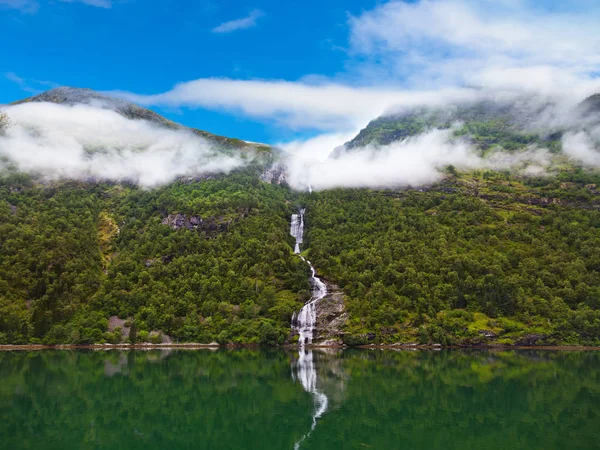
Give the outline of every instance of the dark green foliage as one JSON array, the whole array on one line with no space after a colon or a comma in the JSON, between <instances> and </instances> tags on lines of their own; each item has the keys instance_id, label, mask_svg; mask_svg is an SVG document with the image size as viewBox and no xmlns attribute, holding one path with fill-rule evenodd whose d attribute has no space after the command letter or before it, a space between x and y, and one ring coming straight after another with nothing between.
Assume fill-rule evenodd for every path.
<instances>
[{"instance_id":1,"label":"dark green foliage","mask_svg":"<svg viewBox=\"0 0 600 450\"><path fill-rule=\"evenodd\" d=\"M374 120L346 145L350 149L372 145L387 145L408 138L417 136L433 129L449 129L455 126L453 134L455 138L467 138L484 153L491 148L499 146L508 151L520 150L534 144L547 148L554 153L560 152L562 132L558 131L551 133L542 133L527 125L531 118L513 105L490 102L480 102L478 103L444 109L429 109L423 108L396 115L383 116Z\"/></svg>"},{"instance_id":2,"label":"dark green foliage","mask_svg":"<svg viewBox=\"0 0 600 450\"><path fill-rule=\"evenodd\" d=\"M518 343L528 335L536 334L535 343L584 343L597 345L600 341L600 212L592 204L593 193L581 185L546 179L546 184L532 189L513 179L486 181L485 173L474 173L424 192L406 191L335 190L307 196L307 223L311 260L325 277L338 283L349 297L347 302L350 316L345 343L352 344L406 342L453 344L475 344L487 342ZM490 194L491 189L498 186L506 188L502 194Z\"/></svg>"},{"instance_id":3,"label":"dark green foliage","mask_svg":"<svg viewBox=\"0 0 600 450\"><path fill-rule=\"evenodd\" d=\"M133 344L137 333L159 330L179 341L282 344L288 337L291 314L303 304L297 293L308 288L308 268L292 252L288 220L292 211L285 201L292 195L289 189L260 182L252 169L228 176L188 183L178 182L152 191L119 184L66 182L41 186L26 176L15 175L2 178L0 189L0 343L22 343L31 342L83 344L119 340L118 334L107 333L107 317L135 318L128 338ZM197 229L175 229L161 223L168 214L202 217L204 226Z\"/></svg>"},{"instance_id":4,"label":"dark green foliage","mask_svg":"<svg viewBox=\"0 0 600 450\"><path fill-rule=\"evenodd\" d=\"M308 266L293 254L288 219L298 203L307 206L305 246L320 273L344 290L350 315L343 340L349 345L402 342L454 344L599 344L600 329L600 192L600 174L569 166L555 177L518 179L504 172L481 171L464 174L449 166L447 181L429 189L405 191L336 190L299 196L285 187L260 182L254 168L200 181L175 183L149 191L125 184L68 182L45 185L23 174L6 175L0 182L0 343L84 344L157 341L165 334L175 341L278 345L289 341L291 315L308 299ZM107 326L112 315L126 320L123 330ZM162 221L175 216L185 219L177 230ZM194 228L189 220L202 217L202 225Z\"/></svg>"}]
</instances>

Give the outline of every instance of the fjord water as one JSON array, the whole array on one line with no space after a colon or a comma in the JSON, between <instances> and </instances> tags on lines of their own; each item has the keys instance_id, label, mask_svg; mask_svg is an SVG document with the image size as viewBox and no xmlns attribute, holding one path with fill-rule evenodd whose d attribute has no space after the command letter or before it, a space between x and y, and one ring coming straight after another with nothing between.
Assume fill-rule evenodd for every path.
<instances>
[{"instance_id":1,"label":"fjord water","mask_svg":"<svg viewBox=\"0 0 600 450\"><path fill-rule=\"evenodd\" d=\"M301 356L289 350L81 351L0 352L0 449L145 449L415 449L550 449L600 449L600 352L513 351L461 351L301 350Z\"/></svg>"}]
</instances>

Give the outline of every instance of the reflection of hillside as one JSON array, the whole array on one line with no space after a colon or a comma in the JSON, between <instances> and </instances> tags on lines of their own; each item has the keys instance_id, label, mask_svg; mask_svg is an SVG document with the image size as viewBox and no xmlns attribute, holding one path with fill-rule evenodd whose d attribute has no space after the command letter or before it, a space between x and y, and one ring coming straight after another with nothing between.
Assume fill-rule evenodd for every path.
<instances>
[{"instance_id":1,"label":"reflection of hillside","mask_svg":"<svg viewBox=\"0 0 600 450\"><path fill-rule=\"evenodd\" d=\"M351 433L355 440L373 448L392 448L390 442L403 442L402 448L423 449L486 449L490 450L543 448L547 450L599 448L595 436L600 417L596 402L600 395L600 379L595 375L600 367L600 353L592 352L444 351L393 352L374 350L365 352L347 351L343 355L344 367L353 375L347 386L345 401L336 422L336 433ZM376 416L378 421L368 421Z\"/></svg>"},{"instance_id":2,"label":"reflection of hillside","mask_svg":"<svg viewBox=\"0 0 600 450\"><path fill-rule=\"evenodd\" d=\"M162 349L158 350L152 349L154 350L132 351L108 351L104 364L104 372L105 376L110 377L119 374L125 375L129 373L129 366L135 363L135 359L157 363L162 361L172 353L172 349Z\"/></svg>"},{"instance_id":3,"label":"reflection of hillside","mask_svg":"<svg viewBox=\"0 0 600 450\"><path fill-rule=\"evenodd\" d=\"M168 355L157 351L92 351L0 352L0 434L3 448L70 449L76 448L146 450L171 448L211 450L257 448L289 449L308 432L324 403L315 401L315 392L327 397L327 410L320 413L313 433L301 443L302 450L342 448L346 449L481 450L565 450L598 448L597 427L600 422L600 352L498 351L405 351L312 349L302 362L302 376L298 355L278 350L247 350L175 351ZM294 378L290 377L290 357Z\"/></svg>"},{"instance_id":4,"label":"reflection of hillside","mask_svg":"<svg viewBox=\"0 0 600 450\"><path fill-rule=\"evenodd\" d=\"M289 360L284 352L251 350L217 351L174 351L165 359L159 351L96 352L74 351L20 352L0 353L0 403L2 448L71 449L79 448L145 450L172 448L185 449L190 448L223 449L262 448L267 441L275 448L293 448L294 438L303 434L306 428L305 412L311 410L312 402L303 390L297 390L289 376Z\"/></svg>"}]
</instances>

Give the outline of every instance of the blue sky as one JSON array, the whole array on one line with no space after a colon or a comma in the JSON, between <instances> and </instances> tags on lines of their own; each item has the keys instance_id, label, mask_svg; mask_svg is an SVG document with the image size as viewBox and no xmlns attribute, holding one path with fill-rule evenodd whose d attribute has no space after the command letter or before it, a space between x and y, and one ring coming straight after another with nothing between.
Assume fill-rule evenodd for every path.
<instances>
[{"instance_id":1,"label":"blue sky","mask_svg":"<svg viewBox=\"0 0 600 450\"><path fill-rule=\"evenodd\" d=\"M597 90L596 75L600 67L600 37L597 1L469 0L361 0L306 0L294 3L267 0L175 1L131 0L0 0L0 26L5 40L0 57L0 103L6 103L58 85L87 87L100 91L114 91L186 125L229 136L270 143L330 135L341 139L355 132L370 119L395 106L458 97L466 86L554 91L577 87L577 96Z\"/></svg>"},{"instance_id":2,"label":"blue sky","mask_svg":"<svg viewBox=\"0 0 600 450\"><path fill-rule=\"evenodd\" d=\"M274 79L297 80L309 74L331 76L344 70L348 32L347 15L372 7L376 1L329 1L305 0L292 7L290 2L225 0L221 1L177 0L170 2L147 0L113 1L108 9L79 2L40 1L36 11L31 8L32 2L15 3L19 8L0 7L0 27L5 35L11 36L10 45L4 45L0 62L0 73L10 74L0 78L0 103L12 101L29 95L27 90L42 91L55 84L92 88L96 90L122 90L145 94L167 91L177 82L207 77L225 77L239 79ZM174 120L222 134L238 136L260 141L287 138L296 132L234 114L197 109L156 108ZM255 25L219 33L211 30L226 22L251 16L254 11ZM14 75L23 79L21 86Z\"/></svg>"}]
</instances>

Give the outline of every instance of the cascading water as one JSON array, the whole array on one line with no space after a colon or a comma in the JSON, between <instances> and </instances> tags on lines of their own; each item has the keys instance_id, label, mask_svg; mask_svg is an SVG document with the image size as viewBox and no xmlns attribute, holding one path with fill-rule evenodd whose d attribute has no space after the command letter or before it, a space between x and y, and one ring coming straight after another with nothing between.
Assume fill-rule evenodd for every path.
<instances>
[{"instance_id":1,"label":"cascading water","mask_svg":"<svg viewBox=\"0 0 600 450\"><path fill-rule=\"evenodd\" d=\"M327 295L327 287L323 281L316 276L316 272L310 261L307 260L301 256L302 260L306 262L309 266L311 271L311 276L309 280L311 285L311 297L307 303L302 307L298 314L294 313L292 317L292 328L299 333L299 343L301 346L313 344L313 334L317 319L317 313L316 309L317 303ZM300 254L300 246L303 242L304 222L304 217L305 209L301 209L299 214L293 214L291 218L290 234L296 238L295 249L295 253Z\"/></svg>"},{"instance_id":2,"label":"cascading water","mask_svg":"<svg viewBox=\"0 0 600 450\"><path fill-rule=\"evenodd\" d=\"M299 353L299 358L293 367L292 376L294 381L299 380L305 391L309 393L313 396L314 404L314 411L312 415L312 422L310 430L295 443L294 448L296 450L300 449L300 444L309 437L316 427L317 421L327 410L328 406L328 397L322 392L317 389L317 373L314 362L312 350L301 349Z\"/></svg>"},{"instance_id":3,"label":"cascading water","mask_svg":"<svg viewBox=\"0 0 600 450\"><path fill-rule=\"evenodd\" d=\"M304 215L305 209L301 209L299 214L293 214L291 218L290 233L296 240L294 252L298 255L300 252L300 246L303 242L304 219Z\"/></svg>"}]
</instances>

